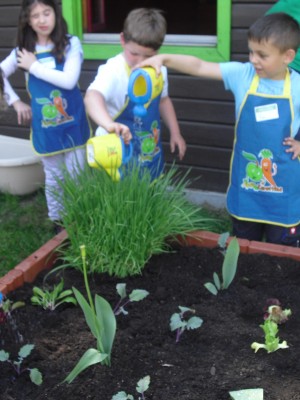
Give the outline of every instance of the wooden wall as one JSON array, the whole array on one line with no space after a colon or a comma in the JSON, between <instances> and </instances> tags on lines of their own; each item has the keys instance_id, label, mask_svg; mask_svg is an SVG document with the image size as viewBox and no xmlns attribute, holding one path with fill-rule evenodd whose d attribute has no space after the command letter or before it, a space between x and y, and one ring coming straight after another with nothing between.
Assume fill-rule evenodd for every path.
<instances>
[{"instance_id":1,"label":"wooden wall","mask_svg":"<svg viewBox=\"0 0 300 400\"><path fill-rule=\"evenodd\" d=\"M225 192L228 184L229 168L234 128L234 107L232 94L224 90L223 83L186 76L169 71L169 79L170 95L173 101L182 132L188 145L186 156L182 162L176 161L182 171L186 171L191 168L190 173L192 188L220 192ZM235 61L248 61L247 34L247 29L257 18L265 13L276 0L232 0L232 26L231 59ZM21 0L0 0L0 59L4 58L14 48L17 21ZM10 135L16 137L29 138L29 128L18 126L14 110L10 109L4 113L0 113L0 124L1 134ZM80 80L80 85L83 93L96 74L97 68L102 61L85 61ZM18 72L10 80L22 99L29 101L25 90L23 74ZM163 138L166 158L169 164L175 159L169 150L169 136L167 130L163 128Z\"/></svg>"}]
</instances>

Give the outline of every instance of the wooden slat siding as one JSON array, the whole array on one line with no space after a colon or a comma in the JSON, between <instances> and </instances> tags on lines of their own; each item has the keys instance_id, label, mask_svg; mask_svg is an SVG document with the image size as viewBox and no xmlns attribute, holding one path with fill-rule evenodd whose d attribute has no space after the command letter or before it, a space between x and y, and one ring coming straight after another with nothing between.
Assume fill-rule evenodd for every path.
<instances>
[{"instance_id":1,"label":"wooden slat siding","mask_svg":"<svg viewBox=\"0 0 300 400\"><path fill-rule=\"evenodd\" d=\"M225 192L228 184L229 174L229 164L234 132L234 104L232 94L224 90L223 83L210 80L205 80L176 73L169 70L169 91L177 113L181 130L187 142L188 150L186 156L182 162L177 162L182 173L192 167L190 174L191 179L197 178L190 187L199 189ZM267 11L276 1L272 0L232 0L232 20L231 61L248 61L247 32L248 28L256 19ZM16 34L16 26L21 0L0 0L0 60L6 56L14 46ZM5 134L17 137L29 137L29 128L18 126L14 110L10 109L6 113L0 112L0 125ZM82 71L79 83L83 94L96 75L98 66L106 61L84 60ZM25 88L23 73L19 72L11 78L11 82L23 100L28 98ZM162 129L163 144L166 160L170 165L176 157L169 152L169 133L164 125Z\"/></svg>"}]
</instances>

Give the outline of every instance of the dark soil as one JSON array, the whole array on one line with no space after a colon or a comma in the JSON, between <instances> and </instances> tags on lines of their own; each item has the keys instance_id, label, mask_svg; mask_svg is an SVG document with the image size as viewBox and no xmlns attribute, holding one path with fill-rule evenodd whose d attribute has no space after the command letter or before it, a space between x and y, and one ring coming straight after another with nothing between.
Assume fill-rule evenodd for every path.
<instances>
[{"instance_id":1,"label":"dark soil","mask_svg":"<svg viewBox=\"0 0 300 400\"><path fill-rule=\"evenodd\" d=\"M99 364L91 367L78 376L72 384L61 383L87 349L96 347L96 342L86 325L82 311L79 307L63 306L52 312L31 305L32 285L27 284L9 295L10 300L24 300L27 306L14 312L19 331L23 334L25 343L31 343L36 346L28 359L29 366L38 368L42 373L44 381L39 387L31 383L26 372L16 380L8 363L0 363L0 398L6 400L56 400L60 399L69 400L109 400L120 390L139 398L135 390L137 381L147 375L151 377L150 387L145 394L146 400L230 400L229 391L251 388L264 388L265 400L300 400L300 267L299 262L283 258L274 258L264 255L240 255L236 278L229 288L214 296L202 285L211 279L214 271L220 271L223 257L219 251L192 247L179 247L172 253L153 257L144 270L143 275L120 280L102 275L89 278L92 290L105 298L114 306L118 299L116 284L122 282L127 283L127 293L136 288L148 290L150 295L139 303L131 303L127 308L129 315L117 315L117 331L112 353L112 366L108 367ZM286 324L278 326L280 339L287 341L289 348L268 354L264 349L255 354L250 346L253 341L264 342L263 330L258 326L263 323L263 309L267 298L278 298L284 308L292 308L292 315ZM170 331L169 324L171 315L178 311L178 306L192 307L204 321L201 328L184 332L179 342L175 344L175 333ZM82 274L68 268L64 273L65 289L73 285L85 295ZM1 325L2 348L12 353L16 352L19 346L13 346L7 334L7 327ZM42 276L34 283L42 286ZM49 280L54 283L54 274Z\"/></svg>"}]
</instances>

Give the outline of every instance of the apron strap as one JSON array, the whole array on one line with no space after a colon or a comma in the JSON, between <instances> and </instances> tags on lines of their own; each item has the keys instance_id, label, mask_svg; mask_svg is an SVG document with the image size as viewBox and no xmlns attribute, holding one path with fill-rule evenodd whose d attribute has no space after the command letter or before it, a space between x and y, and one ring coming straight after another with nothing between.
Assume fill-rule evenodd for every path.
<instances>
[{"instance_id":1,"label":"apron strap","mask_svg":"<svg viewBox=\"0 0 300 400\"><path fill-rule=\"evenodd\" d=\"M284 87L282 97L290 97L291 89L291 82L289 69L287 69L286 75L284 83ZM256 93L258 88L259 82L259 77L256 73L251 83L249 93Z\"/></svg>"}]
</instances>

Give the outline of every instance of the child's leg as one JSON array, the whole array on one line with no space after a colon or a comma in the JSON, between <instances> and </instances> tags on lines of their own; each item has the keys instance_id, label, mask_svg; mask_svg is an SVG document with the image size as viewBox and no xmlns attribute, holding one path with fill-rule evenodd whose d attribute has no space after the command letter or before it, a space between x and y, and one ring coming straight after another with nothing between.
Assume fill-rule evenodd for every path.
<instances>
[{"instance_id":1,"label":"child's leg","mask_svg":"<svg viewBox=\"0 0 300 400\"><path fill-rule=\"evenodd\" d=\"M65 153L65 164L68 171L72 177L75 177L78 173L79 171L83 169L86 163L86 148L81 148L77 149L73 150L75 151L70 151Z\"/></svg>"},{"instance_id":2,"label":"child's leg","mask_svg":"<svg viewBox=\"0 0 300 400\"><path fill-rule=\"evenodd\" d=\"M295 247L300 247L300 225L291 228L287 228L275 225L266 225L265 232L266 230L266 241L270 243L281 244L290 246Z\"/></svg>"},{"instance_id":3,"label":"child's leg","mask_svg":"<svg viewBox=\"0 0 300 400\"><path fill-rule=\"evenodd\" d=\"M233 232L233 236L240 238L251 240L260 241L263 239L264 229L264 225L260 223L245 221L239 220L233 217L232 218Z\"/></svg>"},{"instance_id":4,"label":"child's leg","mask_svg":"<svg viewBox=\"0 0 300 400\"><path fill-rule=\"evenodd\" d=\"M61 204L58 197L61 189L56 179L63 179L62 169L64 162L64 154L60 154L41 158L43 164L45 175L45 192L47 203L48 210L48 214L49 218L53 221L59 221L62 208Z\"/></svg>"}]
</instances>

